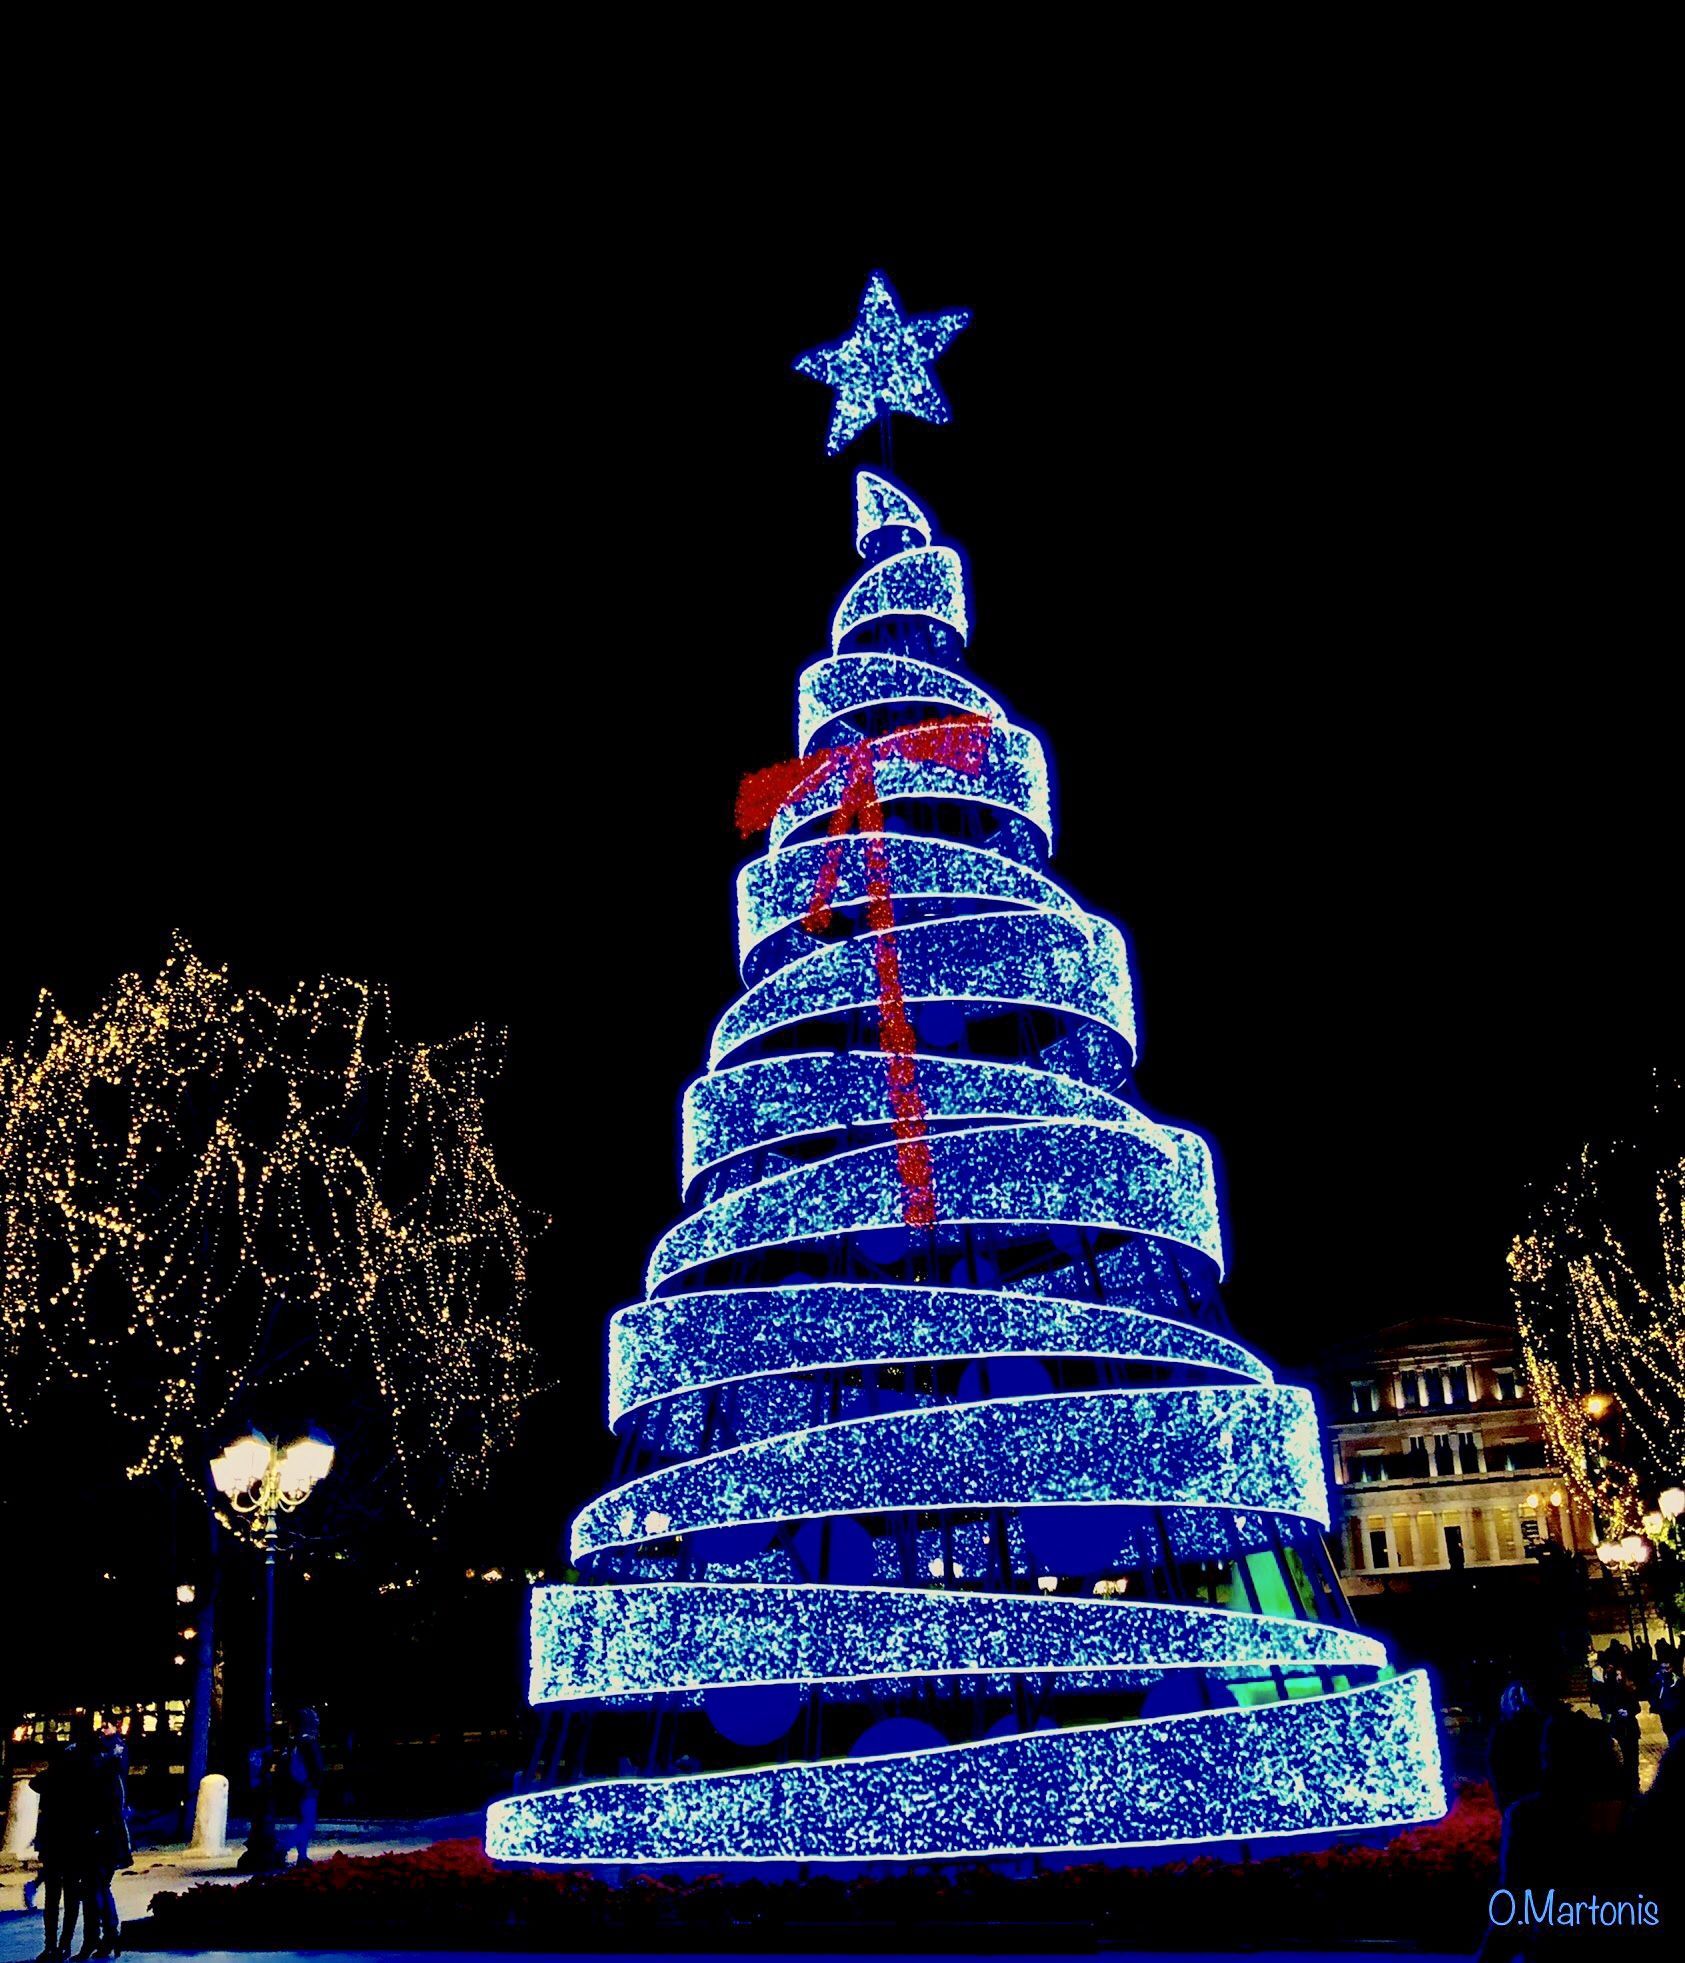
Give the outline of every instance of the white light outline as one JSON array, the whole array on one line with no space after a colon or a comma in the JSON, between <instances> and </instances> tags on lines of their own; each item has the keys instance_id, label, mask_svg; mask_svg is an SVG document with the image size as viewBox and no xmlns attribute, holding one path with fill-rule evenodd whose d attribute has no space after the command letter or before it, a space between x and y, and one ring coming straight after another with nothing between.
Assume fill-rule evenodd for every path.
<instances>
[{"instance_id":1,"label":"white light outline","mask_svg":"<svg viewBox=\"0 0 1685 1963\"><path fill-rule=\"evenodd\" d=\"M573 1560L640 1545L650 1537L636 1528L606 1531L611 1510L643 1520L652 1509L679 1523L670 1530L679 1536L718 1528L844 1517L877 1512L1008 1510L1039 1506L1161 1509L1266 1514L1327 1529L1330 1519L1316 1414L1309 1392L1299 1386L1272 1384L1113 1387L970 1399L854 1416L757 1438L654 1469L601 1492L576 1515L569 1534ZM777 1487L780 1472L788 1483L800 1468L780 1461L810 1441L858 1440L877 1428L896 1427L925 1458L942 1446L941 1434L961 1429L963 1421L974 1416L1054 1407L1097 1425L1102 1411L1126 1408L1122 1400L1159 1399L1165 1412L1202 1402L1214 1407L1204 1429L1213 1441L1250 1410L1286 1414L1275 1420L1272 1445L1282 1451L1283 1500L1255 1500L1244 1497L1189 1498L1155 1491L1081 1499L1054 1492L980 1498L959 1494L929 1500L892 1497L894 1463L879 1466L880 1488L870 1496L811 1507L796 1495L743 1498L740 1489L727 1497L746 1505L778 1508L701 1518L690 1517L686 1506L713 1505L739 1467L766 1468L765 1486ZM1231 1437L1227 1464L1213 1457L1207 1476L1231 1473L1238 1485L1272 1468L1236 1460ZM1284 1454L1307 1427L1296 1464ZM689 1482L713 1488L694 1499L683 1491ZM590 1539L596 1515L603 1517L604 1538ZM1158 1469L1156 1462L1131 1468L1139 1477Z\"/></svg>"}]
</instances>

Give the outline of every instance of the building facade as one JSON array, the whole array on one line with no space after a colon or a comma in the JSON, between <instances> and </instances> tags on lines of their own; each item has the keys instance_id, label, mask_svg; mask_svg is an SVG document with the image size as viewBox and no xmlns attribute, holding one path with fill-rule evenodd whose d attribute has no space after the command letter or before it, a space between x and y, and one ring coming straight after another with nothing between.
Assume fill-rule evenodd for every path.
<instances>
[{"instance_id":1,"label":"building facade","mask_svg":"<svg viewBox=\"0 0 1685 1963\"><path fill-rule=\"evenodd\" d=\"M1402 1580L1464 1569L1523 1569L1551 1543L1571 1554L1592 1551L1595 1539L1590 1518L1551 1463L1512 1326L1434 1315L1391 1325L1328 1353L1324 1384L1334 1483L1333 1549L1349 1596L1396 1591Z\"/></svg>"}]
</instances>

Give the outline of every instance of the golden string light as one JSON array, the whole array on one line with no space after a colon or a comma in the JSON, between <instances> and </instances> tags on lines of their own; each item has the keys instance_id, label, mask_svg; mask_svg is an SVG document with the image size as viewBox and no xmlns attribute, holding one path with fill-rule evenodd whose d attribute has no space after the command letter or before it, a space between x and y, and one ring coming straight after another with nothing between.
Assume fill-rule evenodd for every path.
<instances>
[{"instance_id":1,"label":"golden string light","mask_svg":"<svg viewBox=\"0 0 1685 1963\"><path fill-rule=\"evenodd\" d=\"M1588 1145L1544 1199L1508 1253L1512 1295L1528 1374L1555 1459L1592 1503L1605 1531L1615 1536L1638 1532L1658 1483L1676 1483L1685 1428L1685 1158L1677 1150L1678 1085L1660 1091L1655 1108L1663 1147L1655 1159L1656 1261L1634 1261L1610 1220L1607 1199L1614 1147L1600 1152Z\"/></svg>"},{"instance_id":2,"label":"golden string light","mask_svg":"<svg viewBox=\"0 0 1685 1963\"><path fill-rule=\"evenodd\" d=\"M195 1482L209 1437L236 1418L243 1396L325 1369L340 1377L364 1369L378 1388L405 1506L419 1516L434 1495L479 1484L539 1383L537 1356L520 1335L528 1240L540 1225L500 1181L484 1128L484 1094L500 1063L495 1035L479 1026L445 1043L401 1045L391 1040L385 989L340 977L303 982L275 1001L201 961L178 935L157 977L123 976L83 1022L72 1020L43 992L28 1039L16 1054L0 1053L0 1423L25 1424L37 1389L55 1378L99 1387L129 1431L128 1473L137 1478L174 1461Z\"/></svg>"}]
</instances>

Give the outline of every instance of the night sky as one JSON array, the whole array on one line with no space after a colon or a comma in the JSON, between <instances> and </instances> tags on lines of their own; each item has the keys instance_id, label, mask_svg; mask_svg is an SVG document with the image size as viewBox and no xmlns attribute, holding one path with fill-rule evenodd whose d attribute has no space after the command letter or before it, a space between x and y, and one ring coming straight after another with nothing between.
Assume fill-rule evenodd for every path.
<instances>
[{"instance_id":1,"label":"night sky","mask_svg":"<svg viewBox=\"0 0 1685 1963\"><path fill-rule=\"evenodd\" d=\"M1032 209L867 226L722 208L699 191L629 224L572 215L550 230L454 205L320 238L259 213L208 262L195 222L107 241L129 331L67 317L49 355L60 407L28 466L38 492L20 544L38 604L6 744L11 789L0 1025L14 1042L42 985L79 1013L124 969L156 971L172 929L261 987L327 970L387 982L403 1036L443 1036L483 1018L510 1030L493 1131L506 1177L554 1223L536 1246L528 1322L554 1376L497 1504L542 1540L606 1477L601 1333L675 1209L676 1101L732 991L733 790L740 773L791 751L795 681L853 570L851 480L877 439L824 459L829 393L789 370L794 354L846 332L868 270L882 265L912 312L970 306L975 320L939 364L953 425L897 424L895 470L971 560L972 671L1052 746L1059 876L1131 935L1143 1029L1142 1099L1214 1138L1227 1180L1231 1310L1243 1335L1301 1368L1331 1339L1425 1309L1502 1319L1505 1251L1533 1181L1644 1104L1652 1064L1679 1066L1676 719L1660 676L1678 662L1650 449L1659 318L1631 261L1559 215L1433 228L1401 208L1264 208L1145 220L1099 185Z\"/></svg>"}]
</instances>

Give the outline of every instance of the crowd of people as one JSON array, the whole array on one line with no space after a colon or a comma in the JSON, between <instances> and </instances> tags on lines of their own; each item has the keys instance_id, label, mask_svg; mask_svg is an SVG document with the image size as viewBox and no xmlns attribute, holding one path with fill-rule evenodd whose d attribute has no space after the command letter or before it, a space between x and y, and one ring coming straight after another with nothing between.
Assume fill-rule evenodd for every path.
<instances>
[{"instance_id":1,"label":"crowd of people","mask_svg":"<svg viewBox=\"0 0 1685 1963\"><path fill-rule=\"evenodd\" d=\"M108 1713L96 1729L91 1713L78 1713L68 1741L30 1784L40 1798L35 1842L41 1865L45 1942L40 1963L58 1963L71 1956L79 1914L84 1938L77 1959L112 1958L121 1954L121 1932L112 1886L116 1871L133 1865L128 1824L126 1747L117 1720Z\"/></svg>"},{"instance_id":2,"label":"crowd of people","mask_svg":"<svg viewBox=\"0 0 1685 1963\"><path fill-rule=\"evenodd\" d=\"M1541 1901L1552 1891L1565 1900L1600 1897L1668 1903L1678 1846L1685 1843L1685 1715L1679 1655L1664 1641L1653 1652L1612 1643L1593 1659L1589 1696L1599 1715L1575 1708L1531 1684L1516 1681L1504 1691L1489 1757L1490 1780L1503 1815L1499 1886L1520 1902L1528 1889ZM1583 1931L1528 1925L1520 1919L1489 1932L1482 1963L1569 1953L1589 1954ZM1640 1709L1648 1701L1668 1741L1649 1791L1640 1793ZM1663 1909L1660 1927L1674 1921Z\"/></svg>"},{"instance_id":3,"label":"crowd of people","mask_svg":"<svg viewBox=\"0 0 1685 1963\"><path fill-rule=\"evenodd\" d=\"M120 1956L122 1931L112 1886L117 1872L134 1866L129 1824L127 1747L118 1720L108 1713L98 1722L85 1710L72 1719L69 1738L28 1783L39 1797L35 1842L40 1869L32 1894L40 1899L44 1922L44 1945L37 1963L81 1963ZM267 1749L253 1758L251 1790L274 1825L291 1815L292 1831L281 1834L276 1852L281 1863L291 1848L300 1864L308 1864L325 1768L317 1712L305 1705L289 1720L276 1720ZM80 1920L83 1945L72 1950Z\"/></svg>"}]
</instances>

